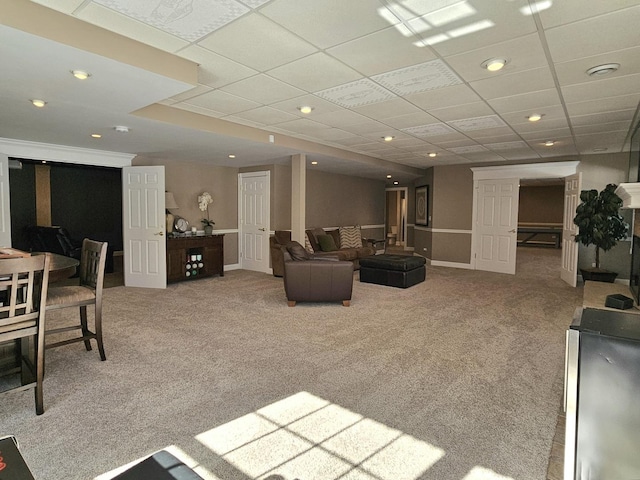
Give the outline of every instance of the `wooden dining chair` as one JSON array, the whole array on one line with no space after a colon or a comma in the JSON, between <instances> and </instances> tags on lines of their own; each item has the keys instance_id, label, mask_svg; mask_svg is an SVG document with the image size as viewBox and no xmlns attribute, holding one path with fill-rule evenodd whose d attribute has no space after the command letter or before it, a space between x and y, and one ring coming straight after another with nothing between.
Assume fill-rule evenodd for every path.
<instances>
[{"instance_id":1,"label":"wooden dining chair","mask_svg":"<svg viewBox=\"0 0 640 480\"><path fill-rule=\"evenodd\" d=\"M102 296L105 266L107 253L107 242L99 242L88 239L83 239L79 270L79 285L53 287L49 289L47 300L47 311L73 307L79 307L80 319L79 324L61 326L47 329L45 333L47 338L60 333L76 330L81 330L81 335L47 343L45 348L49 349L73 343L83 341L88 352L92 349L90 340L95 338L101 359L106 361L102 332ZM87 315L87 308L92 304L95 309L94 321L95 331L89 330Z\"/></svg>"},{"instance_id":2,"label":"wooden dining chair","mask_svg":"<svg viewBox=\"0 0 640 480\"><path fill-rule=\"evenodd\" d=\"M14 342L16 363L4 374L20 374L20 382L4 382L8 387L0 393L35 388L36 414L44 413L43 395L45 318L45 309L48 286L48 275L50 260L50 254L36 256L0 260L0 290L4 294L0 308L0 343Z\"/></svg>"}]
</instances>

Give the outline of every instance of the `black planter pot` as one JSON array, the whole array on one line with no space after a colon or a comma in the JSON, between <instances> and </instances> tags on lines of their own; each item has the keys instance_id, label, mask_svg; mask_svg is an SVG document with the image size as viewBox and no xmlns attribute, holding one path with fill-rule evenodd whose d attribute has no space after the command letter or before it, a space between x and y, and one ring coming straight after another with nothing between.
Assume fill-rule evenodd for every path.
<instances>
[{"instance_id":1,"label":"black planter pot","mask_svg":"<svg viewBox=\"0 0 640 480\"><path fill-rule=\"evenodd\" d=\"M618 274L607 270L592 268L587 269L580 269L582 275L583 281L596 281L600 282L613 283Z\"/></svg>"}]
</instances>

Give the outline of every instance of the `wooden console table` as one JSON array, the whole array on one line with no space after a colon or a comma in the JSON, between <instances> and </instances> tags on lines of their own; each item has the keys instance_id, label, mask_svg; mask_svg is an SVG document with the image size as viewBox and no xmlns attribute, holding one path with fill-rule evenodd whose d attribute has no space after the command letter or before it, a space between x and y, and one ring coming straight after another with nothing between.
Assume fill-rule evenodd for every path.
<instances>
[{"instance_id":1,"label":"wooden console table","mask_svg":"<svg viewBox=\"0 0 640 480\"><path fill-rule=\"evenodd\" d=\"M168 236L167 241L167 282L174 282L194 279L216 275L224 276L224 259L223 242L224 234L216 235L200 235Z\"/></svg>"}]
</instances>

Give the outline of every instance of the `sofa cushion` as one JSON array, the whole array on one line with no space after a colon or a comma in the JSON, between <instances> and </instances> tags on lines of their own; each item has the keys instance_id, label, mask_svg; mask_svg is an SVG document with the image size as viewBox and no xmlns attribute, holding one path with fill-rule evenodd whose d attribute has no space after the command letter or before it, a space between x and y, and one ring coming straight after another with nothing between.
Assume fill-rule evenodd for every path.
<instances>
[{"instance_id":1,"label":"sofa cushion","mask_svg":"<svg viewBox=\"0 0 640 480\"><path fill-rule=\"evenodd\" d=\"M339 227L340 243L340 248L361 248L362 246L361 232L359 226L348 226L343 227Z\"/></svg>"},{"instance_id":2,"label":"sofa cushion","mask_svg":"<svg viewBox=\"0 0 640 480\"><path fill-rule=\"evenodd\" d=\"M310 254L313 254L314 252L313 246L310 243L308 235L305 234L305 238L304 239L305 243L304 247L306 251Z\"/></svg>"},{"instance_id":3,"label":"sofa cushion","mask_svg":"<svg viewBox=\"0 0 640 480\"><path fill-rule=\"evenodd\" d=\"M330 230L326 231L326 233L332 236L334 240L335 244L338 249L342 248L340 241L340 238L339 229L333 229L335 230Z\"/></svg>"},{"instance_id":4,"label":"sofa cushion","mask_svg":"<svg viewBox=\"0 0 640 480\"><path fill-rule=\"evenodd\" d=\"M306 238L305 241L305 248L307 247L306 246L307 241L310 245L313 252L321 251L320 247L312 230L306 230L305 233Z\"/></svg>"},{"instance_id":5,"label":"sofa cushion","mask_svg":"<svg viewBox=\"0 0 640 480\"><path fill-rule=\"evenodd\" d=\"M296 261L301 261L308 260L311 258L309 254L305 248L298 242L293 241L286 244L286 248L292 259Z\"/></svg>"},{"instance_id":6,"label":"sofa cushion","mask_svg":"<svg viewBox=\"0 0 640 480\"><path fill-rule=\"evenodd\" d=\"M327 235L321 235L317 237L318 242L322 251L325 252L332 252L338 250L337 246L334 239L331 235L325 234Z\"/></svg>"}]
</instances>

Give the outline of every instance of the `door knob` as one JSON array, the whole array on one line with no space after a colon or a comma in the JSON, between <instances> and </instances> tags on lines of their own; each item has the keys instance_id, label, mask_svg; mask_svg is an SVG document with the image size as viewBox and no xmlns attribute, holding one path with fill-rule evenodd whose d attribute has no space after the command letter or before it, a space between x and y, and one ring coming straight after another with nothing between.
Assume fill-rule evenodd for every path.
<instances>
[{"instance_id":1,"label":"door knob","mask_svg":"<svg viewBox=\"0 0 640 480\"><path fill-rule=\"evenodd\" d=\"M513 229L508 232L509 233L516 233L516 229Z\"/></svg>"},{"instance_id":2,"label":"door knob","mask_svg":"<svg viewBox=\"0 0 640 480\"><path fill-rule=\"evenodd\" d=\"M264 232L265 231L267 230L264 228L259 228L259 230Z\"/></svg>"},{"instance_id":3,"label":"door knob","mask_svg":"<svg viewBox=\"0 0 640 480\"><path fill-rule=\"evenodd\" d=\"M164 234L164 232L162 231L159 232L154 234L155 235L163 236Z\"/></svg>"}]
</instances>

